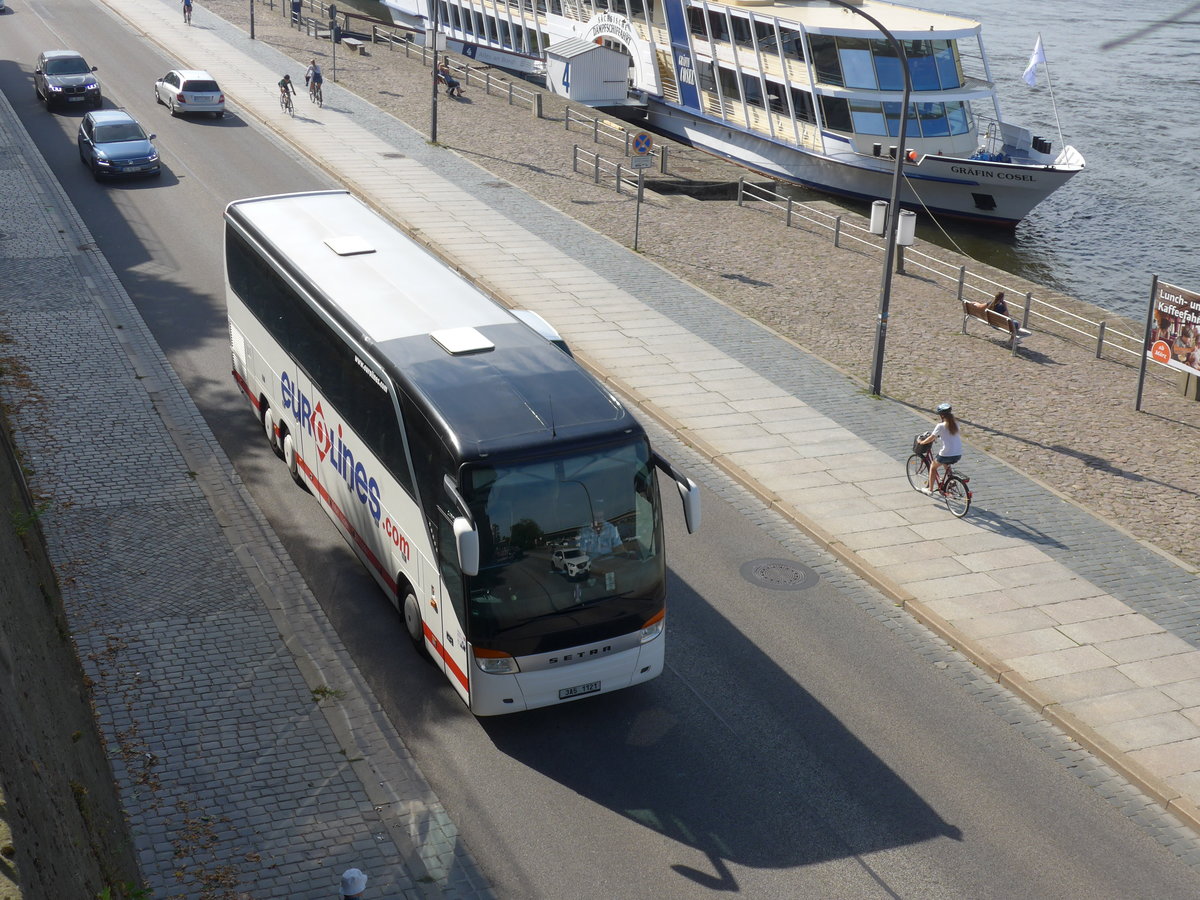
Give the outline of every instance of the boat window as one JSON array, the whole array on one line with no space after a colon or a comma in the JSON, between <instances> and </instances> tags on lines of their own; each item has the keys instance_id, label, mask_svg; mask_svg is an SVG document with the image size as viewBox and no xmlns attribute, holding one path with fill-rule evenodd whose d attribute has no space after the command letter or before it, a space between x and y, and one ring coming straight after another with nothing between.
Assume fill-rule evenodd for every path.
<instances>
[{"instance_id":1,"label":"boat window","mask_svg":"<svg viewBox=\"0 0 1200 900\"><path fill-rule=\"evenodd\" d=\"M451 27L457 30L461 30L461 22L458 6L451 6L449 11L450 13Z\"/></svg>"},{"instance_id":2,"label":"boat window","mask_svg":"<svg viewBox=\"0 0 1200 900\"><path fill-rule=\"evenodd\" d=\"M954 101L945 104L950 134L965 134L971 130L968 105L961 101Z\"/></svg>"},{"instance_id":3,"label":"boat window","mask_svg":"<svg viewBox=\"0 0 1200 900\"><path fill-rule=\"evenodd\" d=\"M767 97L768 105L772 111L786 115L788 114L788 109L786 99L786 88L782 83L768 79L766 82L768 95Z\"/></svg>"},{"instance_id":4,"label":"boat window","mask_svg":"<svg viewBox=\"0 0 1200 900\"><path fill-rule=\"evenodd\" d=\"M887 134L894 136L899 136L899 125L900 103L883 102L884 114L887 124ZM909 103L908 121L906 129L906 136L920 136L920 127L915 104Z\"/></svg>"},{"instance_id":5,"label":"boat window","mask_svg":"<svg viewBox=\"0 0 1200 900\"><path fill-rule=\"evenodd\" d=\"M943 90L957 88L962 86L962 78L958 61L955 42L946 40L935 40L931 42L936 61L940 85Z\"/></svg>"},{"instance_id":6,"label":"boat window","mask_svg":"<svg viewBox=\"0 0 1200 900\"><path fill-rule=\"evenodd\" d=\"M825 126L833 130L848 132L853 131L848 101L841 98L822 96L821 101L822 115Z\"/></svg>"},{"instance_id":7,"label":"boat window","mask_svg":"<svg viewBox=\"0 0 1200 900\"><path fill-rule=\"evenodd\" d=\"M940 87L939 78L931 41L918 40L905 43L905 51L908 59L913 91L937 91Z\"/></svg>"},{"instance_id":8,"label":"boat window","mask_svg":"<svg viewBox=\"0 0 1200 900\"><path fill-rule=\"evenodd\" d=\"M927 137L945 136L949 134L949 126L946 116L945 104L940 103L916 103L920 123L921 135Z\"/></svg>"},{"instance_id":9,"label":"boat window","mask_svg":"<svg viewBox=\"0 0 1200 900\"><path fill-rule=\"evenodd\" d=\"M843 78L837 50L836 38L813 34L809 38L811 55L817 74L818 81L832 85L843 85Z\"/></svg>"},{"instance_id":10,"label":"boat window","mask_svg":"<svg viewBox=\"0 0 1200 900\"><path fill-rule=\"evenodd\" d=\"M697 80L697 84L700 90L716 95L716 86L713 71L712 63L700 60L696 60L694 64Z\"/></svg>"},{"instance_id":11,"label":"boat window","mask_svg":"<svg viewBox=\"0 0 1200 900\"><path fill-rule=\"evenodd\" d=\"M875 90L878 86L871 50L871 42L864 39L840 37L837 42L845 87Z\"/></svg>"},{"instance_id":12,"label":"boat window","mask_svg":"<svg viewBox=\"0 0 1200 900\"><path fill-rule=\"evenodd\" d=\"M563 15L563 9L561 0L550 0L550 13L559 16Z\"/></svg>"},{"instance_id":13,"label":"boat window","mask_svg":"<svg viewBox=\"0 0 1200 900\"><path fill-rule=\"evenodd\" d=\"M789 58L804 61L803 42L802 35L797 31L785 28L781 28L780 33L783 49L783 55Z\"/></svg>"},{"instance_id":14,"label":"boat window","mask_svg":"<svg viewBox=\"0 0 1200 900\"><path fill-rule=\"evenodd\" d=\"M708 36L705 24L705 12L702 8L696 7L688 7L686 12L690 33L706 40Z\"/></svg>"},{"instance_id":15,"label":"boat window","mask_svg":"<svg viewBox=\"0 0 1200 900\"><path fill-rule=\"evenodd\" d=\"M760 51L774 54L778 52L779 48L774 23L756 19L753 23L753 27Z\"/></svg>"},{"instance_id":16,"label":"boat window","mask_svg":"<svg viewBox=\"0 0 1200 900\"><path fill-rule=\"evenodd\" d=\"M872 41L874 48L874 62L878 80L878 87L883 90L900 91L904 90L904 81L903 72L897 52L890 41L880 39ZM845 40L840 38L839 43Z\"/></svg>"},{"instance_id":17,"label":"boat window","mask_svg":"<svg viewBox=\"0 0 1200 900\"><path fill-rule=\"evenodd\" d=\"M811 93L794 87L791 91L793 108L797 119L803 121L816 123Z\"/></svg>"},{"instance_id":18,"label":"boat window","mask_svg":"<svg viewBox=\"0 0 1200 900\"><path fill-rule=\"evenodd\" d=\"M720 88L724 98L728 102L736 102L741 100L741 95L738 76L734 71L723 67L718 67L717 72L720 81Z\"/></svg>"},{"instance_id":19,"label":"boat window","mask_svg":"<svg viewBox=\"0 0 1200 900\"><path fill-rule=\"evenodd\" d=\"M747 46L753 46L753 31L750 21L739 16L731 15L730 18L732 29L733 39L735 43Z\"/></svg>"},{"instance_id":20,"label":"boat window","mask_svg":"<svg viewBox=\"0 0 1200 900\"><path fill-rule=\"evenodd\" d=\"M718 41L729 42L729 29L726 17L724 13L720 11L710 11L708 15L711 38L714 42Z\"/></svg>"},{"instance_id":21,"label":"boat window","mask_svg":"<svg viewBox=\"0 0 1200 900\"><path fill-rule=\"evenodd\" d=\"M853 124L853 132L864 134L883 135L887 133L883 114L880 102L850 101L850 112Z\"/></svg>"},{"instance_id":22,"label":"boat window","mask_svg":"<svg viewBox=\"0 0 1200 900\"><path fill-rule=\"evenodd\" d=\"M512 37L508 22L500 19L497 23L499 31L500 43L505 47L512 48Z\"/></svg>"},{"instance_id":23,"label":"boat window","mask_svg":"<svg viewBox=\"0 0 1200 900\"><path fill-rule=\"evenodd\" d=\"M759 77L752 75L742 75L742 93L745 103L760 107L765 107L761 84Z\"/></svg>"}]
</instances>

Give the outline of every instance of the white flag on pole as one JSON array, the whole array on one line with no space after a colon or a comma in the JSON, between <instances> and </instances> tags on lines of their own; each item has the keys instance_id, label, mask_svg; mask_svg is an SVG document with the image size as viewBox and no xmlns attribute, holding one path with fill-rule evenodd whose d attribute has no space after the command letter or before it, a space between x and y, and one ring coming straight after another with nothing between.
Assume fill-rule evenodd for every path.
<instances>
[{"instance_id":1,"label":"white flag on pole","mask_svg":"<svg viewBox=\"0 0 1200 900\"><path fill-rule=\"evenodd\" d=\"M1023 76L1026 83L1031 86L1036 86L1037 78L1037 66L1046 62L1041 36L1039 34L1031 57Z\"/></svg>"}]
</instances>

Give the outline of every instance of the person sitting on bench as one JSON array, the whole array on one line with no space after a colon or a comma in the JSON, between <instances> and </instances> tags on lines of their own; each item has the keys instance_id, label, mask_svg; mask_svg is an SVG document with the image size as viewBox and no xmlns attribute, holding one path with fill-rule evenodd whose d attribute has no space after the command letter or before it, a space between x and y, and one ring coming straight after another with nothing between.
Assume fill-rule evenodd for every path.
<instances>
[{"instance_id":1,"label":"person sitting on bench","mask_svg":"<svg viewBox=\"0 0 1200 900\"><path fill-rule=\"evenodd\" d=\"M446 85L447 94L452 97L461 97L463 92L459 81L452 76L448 63L442 60L437 69L436 74L437 79Z\"/></svg>"},{"instance_id":2,"label":"person sitting on bench","mask_svg":"<svg viewBox=\"0 0 1200 900\"><path fill-rule=\"evenodd\" d=\"M1016 340L1018 335L1018 324L1010 315L1004 297L1004 291L999 291L992 300L985 303L981 301L969 302L970 306L977 311L975 316L987 322L987 312L993 312L1008 317L1008 326L1012 339Z\"/></svg>"}]
</instances>

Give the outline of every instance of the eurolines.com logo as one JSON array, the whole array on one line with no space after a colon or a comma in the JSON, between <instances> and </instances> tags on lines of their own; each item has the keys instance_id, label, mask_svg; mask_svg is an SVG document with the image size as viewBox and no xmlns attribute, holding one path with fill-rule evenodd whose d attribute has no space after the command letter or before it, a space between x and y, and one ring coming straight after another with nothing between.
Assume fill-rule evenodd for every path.
<instances>
[{"instance_id":1,"label":"eurolines.com logo","mask_svg":"<svg viewBox=\"0 0 1200 900\"><path fill-rule=\"evenodd\" d=\"M343 426L339 422L334 430L326 421L322 404L319 400L314 408L310 398L297 388L285 371L281 376L281 391L284 409L290 410L294 418L314 440L320 463L325 464L339 476L362 504L366 506L378 526L382 513L379 484L375 478L369 477L363 462L355 460L353 451L343 440Z\"/></svg>"}]
</instances>

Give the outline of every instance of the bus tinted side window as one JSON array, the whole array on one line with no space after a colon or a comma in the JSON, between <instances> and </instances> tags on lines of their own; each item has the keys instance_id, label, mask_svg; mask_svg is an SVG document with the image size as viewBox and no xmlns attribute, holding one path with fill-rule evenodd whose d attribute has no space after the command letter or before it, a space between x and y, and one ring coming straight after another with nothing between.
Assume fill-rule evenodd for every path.
<instances>
[{"instance_id":1,"label":"bus tinted side window","mask_svg":"<svg viewBox=\"0 0 1200 900\"><path fill-rule=\"evenodd\" d=\"M354 350L271 266L249 247L235 230L228 228L227 265L230 286L267 330L299 364L347 422L410 495L415 495L399 423L390 394L378 386L356 363Z\"/></svg>"}]
</instances>

